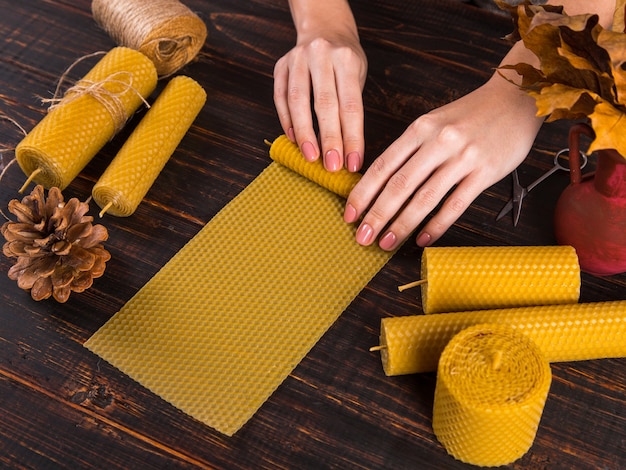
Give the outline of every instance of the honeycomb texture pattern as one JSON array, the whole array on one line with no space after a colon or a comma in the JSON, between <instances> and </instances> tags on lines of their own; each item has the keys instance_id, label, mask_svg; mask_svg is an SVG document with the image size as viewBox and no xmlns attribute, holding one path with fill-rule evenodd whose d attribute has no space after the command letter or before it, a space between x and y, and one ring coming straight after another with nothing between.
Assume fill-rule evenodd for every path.
<instances>
[{"instance_id":1,"label":"honeycomb texture pattern","mask_svg":"<svg viewBox=\"0 0 626 470\"><path fill-rule=\"evenodd\" d=\"M435 371L442 351L455 334L470 326L481 323L507 324L527 334L539 347L549 362L563 362L607 358L626 357L626 301L601 302L513 308L387 318L381 320L380 344L384 346L380 353L386 375L397 375Z\"/></svg>"},{"instance_id":2,"label":"honeycomb texture pattern","mask_svg":"<svg viewBox=\"0 0 626 470\"><path fill-rule=\"evenodd\" d=\"M227 435L232 435L248 420L282 382L375 274L392 255L376 247L363 247L354 242L354 228L342 221L343 202L341 198L274 161L239 195L224 208L139 291L129 302L86 342L85 346L181 410Z\"/></svg>"},{"instance_id":3,"label":"honeycomb texture pattern","mask_svg":"<svg viewBox=\"0 0 626 470\"><path fill-rule=\"evenodd\" d=\"M54 186L64 189L80 172L95 155L114 135L116 131L142 104L142 98L147 98L156 87L157 75L154 65L146 56L132 49L117 47L108 52L76 85L86 86L97 84L95 93L67 93L61 102L46 115L16 147L16 158L24 173L29 177L37 168L42 171L33 179L47 188ZM123 110L120 115L111 112L110 108Z\"/></svg>"},{"instance_id":4,"label":"honeycomb texture pattern","mask_svg":"<svg viewBox=\"0 0 626 470\"><path fill-rule=\"evenodd\" d=\"M433 413L433 431L438 439L450 454L459 460L473 465L494 467L509 464L521 457L528 451L534 441L551 383L551 369L538 347L527 336L508 326L483 324L471 327L457 334L445 348L438 366Z\"/></svg>"},{"instance_id":5,"label":"honeycomb texture pattern","mask_svg":"<svg viewBox=\"0 0 626 470\"><path fill-rule=\"evenodd\" d=\"M270 149L270 157L275 161L287 167L301 175L334 193L339 195L344 198L347 198L354 186L357 184L361 177L360 173L352 173L343 168L336 172L330 172L325 169L320 158L314 162L306 161L299 150L296 144L292 143L285 135L280 135L273 143Z\"/></svg>"},{"instance_id":6,"label":"honeycomb texture pattern","mask_svg":"<svg viewBox=\"0 0 626 470\"><path fill-rule=\"evenodd\" d=\"M421 287L423 313L433 313L552 304L575 303L579 300L581 279L578 258L573 247L565 246L501 246L499 247L428 247L424 249L421 262L421 277L428 282Z\"/></svg>"},{"instance_id":7,"label":"honeycomb texture pattern","mask_svg":"<svg viewBox=\"0 0 626 470\"><path fill-rule=\"evenodd\" d=\"M170 81L130 136L94 187L93 192L94 199L102 209L111 203L106 213L117 216L129 216L134 212L194 121L206 101L206 93L198 83L186 76L177 76Z\"/></svg>"}]
</instances>

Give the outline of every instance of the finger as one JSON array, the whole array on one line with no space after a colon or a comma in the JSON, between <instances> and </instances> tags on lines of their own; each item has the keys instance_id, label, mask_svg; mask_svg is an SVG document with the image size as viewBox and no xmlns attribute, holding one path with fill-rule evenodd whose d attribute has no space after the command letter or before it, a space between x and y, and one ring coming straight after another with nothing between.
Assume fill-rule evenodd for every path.
<instances>
[{"instance_id":1,"label":"finger","mask_svg":"<svg viewBox=\"0 0 626 470\"><path fill-rule=\"evenodd\" d=\"M360 170L363 164L365 144L364 137L364 112L362 94L362 80L356 66L343 71L338 75L346 78L337 81L337 87L339 99L339 114L342 136L345 167L352 172L356 172Z\"/></svg>"},{"instance_id":2,"label":"finger","mask_svg":"<svg viewBox=\"0 0 626 470\"><path fill-rule=\"evenodd\" d=\"M441 237L459 218L469 207L474 200L479 196L482 191L482 185L480 179L467 176L447 198L441 208L425 225L416 236L416 243L422 247L431 245Z\"/></svg>"},{"instance_id":3,"label":"finger","mask_svg":"<svg viewBox=\"0 0 626 470\"><path fill-rule=\"evenodd\" d=\"M343 167L343 154L342 131L339 116L339 99L337 94L335 70L331 61L327 60L327 55L320 54L312 57L326 58L326 60L313 61L311 65L312 73L311 77L313 90L314 106L319 128L319 134L325 168L330 171L336 171Z\"/></svg>"},{"instance_id":4,"label":"finger","mask_svg":"<svg viewBox=\"0 0 626 470\"><path fill-rule=\"evenodd\" d=\"M396 172L390 179L371 207L365 214L356 235L357 242L366 245L371 244L374 240L395 217L400 213L400 220L395 222L393 229L386 232L381 241L383 241L382 247L388 249L400 242L409 234L436 203L440 190L437 186L437 182L427 181L423 187L419 187L430 176L431 168L419 168L420 158L416 156ZM406 204L410 207L403 209ZM441 196L445 195L445 190Z\"/></svg>"},{"instance_id":5,"label":"finger","mask_svg":"<svg viewBox=\"0 0 626 470\"><path fill-rule=\"evenodd\" d=\"M285 56L277 61L274 68L274 93L273 97L275 106L280 124L284 132L289 138L293 142L295 143L295 136L287 99L288 91L288 70Z\"/></svg>"},{"instance_id":6,"label":"finger","mask_svg":"<svg viewBox=\"0 0 626 470\"><path fill-rule=\"evenodd\" d=\"M310 104L311 88L311 79L309 71L308 64L303 60L294 59L291 63L288 70L287 87L287 104L292 124L293 131L295 139L305 158L309 161L314 161L318 159L320 153L316 135L313 126L313 121L312 112Z\"/></svg>"},{"instance_id":7,"label":"finger","mask_svg":"<svg viewBox=\"0 0 626 470\"><path fill-rule=\"evenodd\" d=\"M388 181L405 163L418 150L420 142L414 137L410 137L407 131L402 136L395 141L377 158L367 170L359 182L353 189L348 197L344 214L344 220L348 223L356 222L382 191Z\"/></svg>"}]
</instances>

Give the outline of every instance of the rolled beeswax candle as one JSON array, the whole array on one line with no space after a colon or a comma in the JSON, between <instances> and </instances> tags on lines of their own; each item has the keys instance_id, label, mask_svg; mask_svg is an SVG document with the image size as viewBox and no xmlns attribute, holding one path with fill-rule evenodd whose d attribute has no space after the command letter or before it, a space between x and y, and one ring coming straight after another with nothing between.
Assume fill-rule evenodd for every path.
<instances>
[{"instance_id":1,"label":"rolled beeswax candle","mask_svg":"<svg viewBox=\"0 0 626 470\"><path fill-rule=\"evenodd\" d=\"M451 455L466 463L481 466L499 466L511 463L523 456L529 449L534 441L551 383L551 369L540 350L527 336L506 325L483 324L468 328L457 334L444 349L438 368L433 414L433 430L437 438Z\"/></svg>"},{"instance_id":2,"label":"rolled beeswax candle","mask_svg":"<svg viewBox=\"0 0 626 470\"><path fill-rule=\"evenodd\" d=\"M173 74L194 58L203 46L207 36L206 24L193 12L177 0L92 0L92 13L95 19L119 45L130 47L143 53L153 61L160 77Z\"/></svg>"},{"instance_id":3,"label":"rolled beeswax candle","mask_svg":"<svg viewBox=\"0 0 626 470\"><path fill-rule=\"evenodd\" d=\"M455 334L468 327L481 323L507 324L527 334L539 347L549 362L560 362L617 357L626 357L626 301L603 302L514 308L386 318L381 320L380 346L372 349L380 349L383 368L388 376L435 371L442 351Z\"/></svg>"},{"instance_id":4,"label":"rolled beeswax candle","mask_svg":"<svg viewBox=\"0 0 626 470\"><path fill-rule=\"evenodd\" d=\"M177 76L170 81L120 150L93 188L92 194L97 204L106 212L116 216L128 216L133 213L194 121L206 101L206 91L196 82L187 76Z\"/></svg>"},{"instance_id":5,"label":"rolled beeswax candle","mask_svg":"<svg viewBox=\"0 0 626 470\"><path fill-rule=\"evenodd\" d=\"M574 248L569 246L498 246L494 247L428 247L424 249L421 261L421 278L427 282L421 285L422 305L424 313L433 313L539 305L574 303L578 301L580 293L580 269L577 255Z\"/></svg>"},{"instance_id":6,"label":"rolled beeswax candle","mask_svg":"<svg viewBox=\"0 0 626 470\"><path fill-rule=\"evenodd\" d=\"M321 186L346 199L361 177L360 173L353 173L343 168L336 172L327 171L324 167L321 159L311 162L305 160L297 145L290 141L285 135L280 135L272 144L270 148L270 157L275 161Z\"/></svg>"},{"instance_id":7,"label":"rolled beeswax candle","mask_svg":"<svg viewBox=\"0 0 626 470\"><path fill-rule=\"evenodd\" d=\"M67 92L63 98L33 129L16 147L16 159L26 176L34 175L34 181L48 188L55 186L63 190L124 124L156 87L157 75L153 63L141 53L131 49L119 47L108 52L85 77Z\"/></svg>"}]
</instances>

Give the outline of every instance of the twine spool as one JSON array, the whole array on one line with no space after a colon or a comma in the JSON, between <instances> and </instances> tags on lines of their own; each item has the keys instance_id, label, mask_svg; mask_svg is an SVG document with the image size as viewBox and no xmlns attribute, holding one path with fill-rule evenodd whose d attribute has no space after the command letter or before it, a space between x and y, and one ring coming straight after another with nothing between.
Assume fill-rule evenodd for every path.
<instances>
[{"instance_id":1,"label":"twine spool","mask_svg":"<svg viewBox=\"0 0 626 470\"><path fill-rule=\"evenodd\" d=\"M551 371L548 363L534 342L524 334L507 325L493 324L481 324L466 329L456 335L445 348L439 363L433 413L433 429L437 438L451 455L466 463L482 466L496 466L510 464L524 455L533 443L551 383Z\"/></svg>"},{"instance_id":2,"label":"twine spool","mask_svg":"<svg viewBox=\"0 0 626 470\"><path fill-rule=\"evenodd\" d=\"M195 58L206 40L207 30L203 21L187 7L176 0L92 0L92 13L95 20L112 38L117 44L137 50L147 56L154 62L158 75L162 77L171 75Z\"/></svg>"}]
</instances>

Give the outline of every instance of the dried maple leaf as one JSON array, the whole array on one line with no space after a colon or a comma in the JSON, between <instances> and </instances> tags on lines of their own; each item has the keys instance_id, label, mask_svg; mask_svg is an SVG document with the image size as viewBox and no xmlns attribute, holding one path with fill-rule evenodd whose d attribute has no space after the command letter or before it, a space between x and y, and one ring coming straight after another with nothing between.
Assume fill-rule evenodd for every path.
<instances>
[{"instance_id":1,"label":"dried maple leaf","mask_svg":"<svg viewBox=\"0 0 626 470\"><path fill-rule=\"evenodd\" d=\"M523 78L520 87L536 100L537 116L547 116L548 122L560 119L588 119L596 135L589 148L589 152L601 149L614 149L626 157L626 33L605 30L600 24L598 16L593 14L569 16L560 8L530 4L528 0L516 7L517 33L526 47L538 57L539 69L525 63L504 66L500 68L514 70ZM621 17L623 23L626 0L621 0L617 2L616 18ZM500 5L504 0L495 0Z\"/></svg>"}]
</instances>

